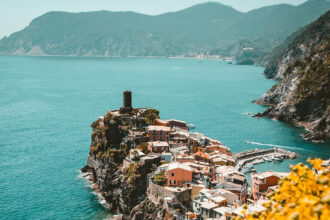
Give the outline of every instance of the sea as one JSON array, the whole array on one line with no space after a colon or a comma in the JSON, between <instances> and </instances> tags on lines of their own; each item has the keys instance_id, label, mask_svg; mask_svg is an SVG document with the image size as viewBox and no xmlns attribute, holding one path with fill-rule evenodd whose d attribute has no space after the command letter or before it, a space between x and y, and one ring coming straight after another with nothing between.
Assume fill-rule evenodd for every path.
<instances>
[{"instance_id":1,"label":"sea","mask_svg":"<svg viewBox=\"0 0 330 220\"><path fill-rule=\"evenodd\" d=\"M262 67L233 65L219 60L180 59L162 58L100 58L0 56L0 219L104 219L111 215L103 206L104 201L93 192L92 187L79 171L86 163L90 145L91 123L109 110L119 109L122 104L122 91L132 90L134 107L150 107L158 109L162 119L179 119L195 125L195 131L218 140L235 152L258 148L267 148L275 146L299 153L299 158L278 163L269 162L255 166L258 171L274 170L279 171L289 171L289 165L304 162L309 157L320 157L327 160L330 156L330 142L320 143L306 142L301 136L304 130L275 120L251 117L253 114L264 111L265 107L250 102L258 98L278 82L264 78Z\"/></svg>"}]
</instances>

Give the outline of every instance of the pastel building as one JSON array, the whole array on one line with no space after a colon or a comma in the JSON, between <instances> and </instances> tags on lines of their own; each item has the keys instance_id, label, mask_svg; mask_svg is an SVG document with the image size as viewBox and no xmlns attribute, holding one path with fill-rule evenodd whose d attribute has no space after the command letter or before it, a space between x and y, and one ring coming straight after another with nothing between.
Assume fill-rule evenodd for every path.
<instances>
[{"instance_id":1,"label":"pastel building","mask_svg":"<svg viewBox=\"0 0 330 220\"><path fill-rule=\"evenodd\" d=\"M157 126L151 125L153 126L148 126L146 129L146 131L149 137L149 141L164 141L168 142L169 141L170 133L170 128L165 126Z\"/></svg>"},{"instance_id":2,"label":"pastel building","mask_svg":"<svg viewBox=\"0 0 330 220\"><path fill-rule=\"evenodd\" d=\"M266 196L266 193L269 187L276 186L280 180L284 177L289 175L290 174L286 172L282 172L266 171L268 172L251 174L251 194L254 200L256 200L263 196Z\"/></svg>"},{"instance_id":3,"label":"pastel building","mask_svg":"<svg viewBox=\"0 0 330 220\"><path fill-rule=\"evenodd\" d=\"M148 150L153 153L158 153L169 152L169 144L167 142L161 141L154 141L152 142L148 142Z\"/></svg>"},{"instance_id":4,"label":"pastel building","mask_svg":"<svg viewBox=\"0 0 330 220\"><path fill-rule=\"evenodd\" d=\"M176 163L170 163L168 167L167 178L167 186L182 186L187 183L188 184L190 184L192 182L193 170L191 167L180 163L174 162Z\"/></svg>"}]
</instances>

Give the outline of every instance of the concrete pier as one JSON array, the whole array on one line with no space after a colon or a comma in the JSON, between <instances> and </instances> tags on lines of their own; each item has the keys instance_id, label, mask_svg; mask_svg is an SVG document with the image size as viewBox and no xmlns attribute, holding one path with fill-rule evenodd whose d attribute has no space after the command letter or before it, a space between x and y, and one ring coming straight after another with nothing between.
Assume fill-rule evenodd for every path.
<instances>
[{"instance_id":1,"label":"concrete pier","mask_svg":"<svg viewBox=\"0 0 330 220\"><path fill-rule=\"evenodd\" d=\"M283 158L292 159L296 158L298 155L299 154L289 151L279 148L259 149L257 148L253 150L244 151L239 153L233 154L234 159L236 160L236 164L235 167L240 170L245 164L255 160L258 159L263 159L264 157L271 156L275 153L278 154L280 154Z\"/></svg>"}]
</instances>

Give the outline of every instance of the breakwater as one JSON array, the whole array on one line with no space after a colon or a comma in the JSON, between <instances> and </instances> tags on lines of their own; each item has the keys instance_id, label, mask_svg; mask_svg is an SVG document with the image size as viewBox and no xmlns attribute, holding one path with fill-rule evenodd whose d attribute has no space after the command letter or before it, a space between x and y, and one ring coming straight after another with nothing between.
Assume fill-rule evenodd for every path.
<instances>
[{"instance_id":1,"label":"breakwater","mask_svg":"<svg viewBox=\"0 0 330 220\"><path fill-rule=\"evenodd\" d=\"M240 170L245 164L253 161L258 159L262 159L266 157L280 158L291 159L298 157L298 154L294 152L288 151L280 148L274 147L275 148L262 149L258 149L258 148L251 150L244 151L239 153L233 154L233 156L236 162L235 167ZM278 157L273 157L276 156Z\"/></svg>"}]
</instances>

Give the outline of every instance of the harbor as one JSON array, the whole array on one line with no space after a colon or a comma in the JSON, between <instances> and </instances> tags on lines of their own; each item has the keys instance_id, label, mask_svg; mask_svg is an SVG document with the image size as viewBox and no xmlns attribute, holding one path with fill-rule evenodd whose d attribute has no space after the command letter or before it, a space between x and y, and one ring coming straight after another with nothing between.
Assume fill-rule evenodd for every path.
<instances>
[{"instance_id":1,"label":"harbor","mask_svg":"<svg viewBox=\"0 0 330 220\"><path fill-rule=\"evenodd\" d=\"M253 165L255 165L267 162L280 162L284 160L285 159L294 159L298 157L298 154L294 152L288 151L280 148L274 147L275 148L262 149L258 149L258 148L251 150L244 151L239 153L233 154L233 158L234 158L236 162L235 164L235 168L245 174L247 173L256 172L256 171L253 167Z\"/></svg>"}]
</instances>

